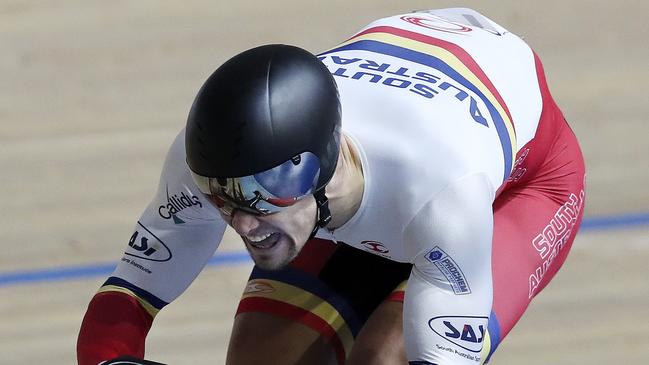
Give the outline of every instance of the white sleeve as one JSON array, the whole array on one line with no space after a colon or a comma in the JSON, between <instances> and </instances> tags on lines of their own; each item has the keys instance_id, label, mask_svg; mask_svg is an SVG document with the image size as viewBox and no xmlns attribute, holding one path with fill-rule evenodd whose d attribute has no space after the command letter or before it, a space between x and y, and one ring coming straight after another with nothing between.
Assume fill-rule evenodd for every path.
<instances>
[{"instance_id":1,"label":"white sleeve","mask_svg":"<svg viewBox=\"0 0 649 365\"><path fill-rule=\"evenodd\" d=\"M438 194L421 209L406 230L406 242L417 251L412 272L408 282L404 304L404 332L407 356L409 361L442 365L451 364L480 364L482 346L492 305L491 247L493 230L492 191L488 178L482 174L472 174L461 179Z\"/></svg>"},{"instance_id":2,"label":"white sleeve","mask_svg":"<svg viewBox=\"0 0 649 365\"><path fill-rule=\"evenodd\" d=\"M124 288L154 306L158 310L179 296L192 282L211 258L220 243L226 227L217 210L195 186L185 161L184 128L173 143L166 157L157 193L138 221L125 252L115 271L104 286Z\"/></svg>"}]
</instances>

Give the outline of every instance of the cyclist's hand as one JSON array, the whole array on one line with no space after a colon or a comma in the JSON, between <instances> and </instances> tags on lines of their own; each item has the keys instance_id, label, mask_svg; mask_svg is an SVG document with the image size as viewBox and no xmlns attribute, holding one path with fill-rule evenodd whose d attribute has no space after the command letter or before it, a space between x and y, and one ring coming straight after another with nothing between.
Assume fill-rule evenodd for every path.
<instances>
[{"instance_id":1,"label":"cyclist's hand","mask_svg":"<svg viewBox=\"0 0 649 365\"><path fill-rule=\"evenodd\" d=\"M166 365L161 363L140 359L134 357L128 356L120 356L120 357L105 361L98 364L99 365Z\"/></svg>"}]
</instances>

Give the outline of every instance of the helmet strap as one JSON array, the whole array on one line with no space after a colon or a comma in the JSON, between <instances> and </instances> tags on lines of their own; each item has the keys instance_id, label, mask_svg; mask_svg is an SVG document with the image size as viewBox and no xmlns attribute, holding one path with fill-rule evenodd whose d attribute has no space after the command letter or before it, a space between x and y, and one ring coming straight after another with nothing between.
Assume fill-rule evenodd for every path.
<instances>
[{"instance_id":1,"label":"helmet strap","mask_svg":"<svg viewBox=\"0 0 649 365\"><path fill-rule=\"evenodd\" d=\"M328 204L328 199L325 194L325 189L323 188L318 190L313 194L316 202L317 208L317 221L309 238L309 240L313 238L316 234L319 228L324 228L331 220L331 213Z\"/></svg>"}]
</instances>

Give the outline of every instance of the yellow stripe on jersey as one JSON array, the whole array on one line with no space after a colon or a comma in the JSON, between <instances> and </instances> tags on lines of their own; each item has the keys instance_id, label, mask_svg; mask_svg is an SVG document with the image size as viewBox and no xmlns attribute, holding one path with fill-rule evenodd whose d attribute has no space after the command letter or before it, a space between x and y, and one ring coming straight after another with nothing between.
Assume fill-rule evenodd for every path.
<instances>
[{"instance_id":1,"label":"yellow stripe on jersey","mask_svg":"<svg viewBox=\"0 0 649 365\"><path fill-rule=\"evenodd\" d=\"M480 355L480 365L483 365L488 357L491 350L491 341L488 329L485 333L483 341L483 346Z\"/></svg>"},{"instance_id":2,"label":"yellow stripe on jersey","mask_svg":"<svg viewBox=\"0 0 649 365\"><path fill-rule=\"evenodd\" d=\"M516 156L517 146L515 128L506 105L484 73L467 52L457 45L449 42L426 35L388 26L379 26L365 30L332 50L322 53L326 54L340 50L348 49L358 42L371 41L419 53L436 59L454 72L461 76L484 96L483 101L490 104L499 117L500 121L494 120L503 148L505 159L504 181L511 171ZM407 60L409 59L395 54L387 53L390 55Z\"/></svg>"},{"instance_id":3,"label":"yellow stripe on jersey","mask_svg":"<svg viewBox=\"0 0 649 365\"><path fill-rule=\"evenodd\" d=\"M107 285L101 287L97 293L112 292L118 292L126 294L131 296L135 298L150 315L154 318L160 310L156 308L147 301L139 296L134 292L126 288L118 286L112 285Z\"/></svg>"},{"instance_id":4,"label":"yellow stripe on jersey","mask_svg":"<svg viewBox=\"0 0 649 365\"><path fill-rule=\"evenodd\" d=\"M335 307L323 299L301 288L275 280L263 279L265 280L251 280L248 285L248 288L256 288L262 286L265 290L246 290L241 298L244 299L250 297L262 297L272 299L295 306L312 313L320 318L331 326L337 334L345 348L346 354L350 353L354 338L350 329L343 318Z\"/></svg>"}]
</instances>

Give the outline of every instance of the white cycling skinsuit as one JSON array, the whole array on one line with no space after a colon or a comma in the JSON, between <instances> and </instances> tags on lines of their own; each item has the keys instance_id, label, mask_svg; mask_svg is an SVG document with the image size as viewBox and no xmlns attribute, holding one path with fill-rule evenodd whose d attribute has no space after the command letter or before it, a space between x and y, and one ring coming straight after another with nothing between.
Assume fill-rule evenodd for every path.
<instances>
[{"instance_id":1,"label":"white cycling skinsuit","mask_svg":"<svg viewBox=\"0 0 649 365\"><path fill-rule=\"evenodd\" d=\"M359 211L341 227L332 232L321 229L316 237L339 242L397 262L413 264L405 295L403 319L407 357L411 364L483 364L499 340L494 338L494 331L499 331L493 310L492 241L494 236L494 202L510 179L524 146L535 137L544 107L535 54L524 41L473 10L459 8L412 13L377 20L337 47L318 55L336 79L342 104L342 132L349 137L361 157L365 186ZM226 228L216 208L197 190L185 160L183 129L168 151L157 193L139 220L120 264L99 292L119 292L132 296L152 317L164 306L177 298L194 280L217 249ZM502 338L513 324L495 335ZM548 213L550 218L567 197Z\"/></svg>"}]
</instances>

